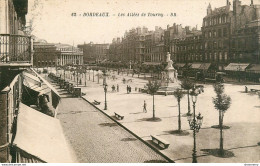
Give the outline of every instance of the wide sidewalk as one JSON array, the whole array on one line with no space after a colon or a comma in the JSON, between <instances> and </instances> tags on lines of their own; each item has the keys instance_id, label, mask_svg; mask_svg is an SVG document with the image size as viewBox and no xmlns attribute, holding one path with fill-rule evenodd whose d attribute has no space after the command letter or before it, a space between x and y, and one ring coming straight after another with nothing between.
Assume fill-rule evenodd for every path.
<instances>
[{"instance_id":1,"label":"wide sidewalk","mask_svg":"<svg viewBox=\"0 0 260 166\"><path fill-rule=\"evenodd\" d=\"M117 124L99 111L87 102L81 98L73 98L63 90L59 89L58 85L52 84L58 90L62 97L59 106L59 110L57 116L60 120L66 137L70 143L74 150L78 161L84 163L136 163L167 162L167 160L153 150Z\"/></svg>"},{"instance_id":2,"label":"wide sidewalk","mask_svg":"<svg viewBox=\"0 0 260 166\"><path fill-rule=\"evenodd\" d=\"M108 109L105 113L113 117L115 112L126 117L119 122L132 131L144 140L151 143L151 139L150 135L155 135L159 136L170 143L169 149L161 150L160 151L176 162L185 162L190 163L192 159L193 139L192 132L189 127L186 117L182 117L182 129L188 131L190 135L179 135L173 134L173 130L177 130L178 126L178 112L177 101L172 95L166 96L155 96L155 115L162 120L158 122L147 121L147 119L152 117L152 96L134 91L135 87L141 88L148 82L135 76L117 75L117 73L111 73L111 75L115 75L116 79L107 79L108 89L107 97ZM218 112L214 107L212 103L212 99L215 95L212 85L205 85L205 92L199 95L196 105L196 113L200 112L204 118L202 129L197 134L197 148L198 162L214 162L219 163L240 162L245 163L256 162L260 162L260 146L256 145L260 141L259 137L260 133L260 103L257 95L250 93L244 93L244 86L239 85L225 84L225 92L232 97L232 105L225 114L224 119L224 125L230 126L230 129L224 130L224 148L234 153L234 156L223 158L217 157L213 150L219 148L219 130L210 127L218 124ZM104 108L104 91L101 78L98 85L96 76L94 83L92 72L90 78L87 74L87 87L84 86L86 77L82 76L82 90L85 94L84 98L91 102L96 100L102 103L96 106L103 110ZM187 95L181 101L181 110L182 114L187 113ZM119 84L120 92L112 92L111 86ZM148 108L148 113L143 113L143 101L146 100ZM126 94L126 85L132 86L132 93ZM248 85L248 89L253 88L260 89L259 85ZM133 81L125 84L121 83L123 78Z\"/></svg>"}]
</instances>

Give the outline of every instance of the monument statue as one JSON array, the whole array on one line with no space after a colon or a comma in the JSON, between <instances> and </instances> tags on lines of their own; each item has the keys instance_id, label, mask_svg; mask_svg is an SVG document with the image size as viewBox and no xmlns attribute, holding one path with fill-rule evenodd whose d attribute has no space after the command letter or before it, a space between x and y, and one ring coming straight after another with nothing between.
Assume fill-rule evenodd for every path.
<instances>
[{"instance_id":1,"label":"monument statue","mask_svg":"<svg viewBox=\"0 0 260 166\"><path fill-rule=\"evenodd\" d=\"M166 57L167 55L166 62L168 63L165 69L166 73L167 73L167 77L169 82L176 82L177 80L177 72L172 65L173 63L173 62L170 58L171 55L168 51L167 53Z\"/></svg>"},{"instance_id":2,"label":"monument statue","mask_svg":"<svg viewBox=\"0 0 260 166\"><path fill-rule=\"evenodd\" d=\"M180 86L177 78L178 74L176 69L171 65L173 65L173 61L170 59L171 55L168 51L166 56L166 59L167 65L165 69L162 73L161 85L162 85L159 89L159 91L164 91L165 93L169 93L173 92L176 88L180 88Z\"/></svg>"}]
</instances>

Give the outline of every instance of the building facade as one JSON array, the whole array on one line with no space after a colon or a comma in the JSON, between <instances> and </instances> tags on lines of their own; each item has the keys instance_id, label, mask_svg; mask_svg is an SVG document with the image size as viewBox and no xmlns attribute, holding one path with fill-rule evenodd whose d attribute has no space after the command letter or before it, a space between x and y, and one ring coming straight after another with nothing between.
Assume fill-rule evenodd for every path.
<instances>
[{"instance_id":1,"label":"building facade","mask_svg":"<svg viewBox=\"0 0 260 166\"><path fill-rule=\"evenodd\" d=\"M12 144L15 134L12 129L15 123L15 119L18 114L19 102L21 99L22 88L21 87L22 84L21 79L18 75L24 70L32 66L32 46L31 37L25 33L25 27L26 21L25 17L27 13L28 5L28 0L1 0L0 3L0 134L1 132L0 141L0 163L8 163L12 161L11 150Z\"/></svg>"},{"instance_id":2,"label":"building facade","mask_svg":"<svg viewBox=\"0 0 260 166\"><path fill-rule=\"evenodd\" d=\"M204 17L203 22L202 30L204 55L204 61L213 63L218 66L218 70L224 70L225 66L232 62L241 63L259 63L259 33L260 5L254 5L252 0L250 5L242 5L240 0L233 0L233 11L231 8L231 3L227 0L226 6L225 6L212 10L210 3L207 9L207 16Z\"/></svg>"},{"instance_id":3,"label":"building facade","mask_svg":"<svg viewBox=\"0 0 260 166\"><path fill-rule=\"evenodd\" d=\"M60 56L60 51L58 51L55 45L56 44L53 44L45 42L34 42L33 48L34 46L34 51L33 66L36 67L53 67L57 65L57 58L59 54Z\"/></svg>"},{"instance_id":4,"label":"building facade","mask_svg":"<svg viewBox=\"0 0 260 166\"><path fill-rule=\"evenodd\" d=\"M56 61L57 66L72 65L83 65L83 53L80 49L70 45L66 44L56 43L58 44L54 44L56 48L56 51L58 51L58 53Z\"/></svg>"},{"instance_id":5,"label":"building facade","mask_svg":"<svg viewBox=\"0 0 260 166\"><path fill-rule=\"evenodd\" d=\"M86 44L78 45L78 49L79 47L82 51L83 49L83 55L84 63L99 63L104 60L107 59L107 55L109 46L109 44L95 44L92 42L88 43L90 44Z\"/></svg>"}]
</instances>

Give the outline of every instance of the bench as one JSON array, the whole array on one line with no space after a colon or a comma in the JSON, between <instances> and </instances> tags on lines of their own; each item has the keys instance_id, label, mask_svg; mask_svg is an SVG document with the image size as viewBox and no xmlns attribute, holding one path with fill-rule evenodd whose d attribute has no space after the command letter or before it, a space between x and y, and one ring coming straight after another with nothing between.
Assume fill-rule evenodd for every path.
<instances>
[{"instance_id":1,"label":"bench","mask_svg":"<svg viewBox=\"0 0 260 166\"><path fill-rule=\"evenodd\" d=\"M170 144L166 141L162 139L157 136L155 136L151 135L152 139L152 142L156 144L162 148L164 149L168 148Z\"/></svg>"},{"instance_id":2,"label":"bench","mask_svg":"<svg viewBox=\"0 0 260 166\"><path fill-rule=\"evenodd\" d=\"M256 89L250 89L251 92L256 92L260 91L260 90Z\"/></svg>"},{"instance_id":3,"label":"bench","mask_svg":"<svg viewBox=\"0 0 260 166\"><path fill-rule=\"evenodd\" d=\"M115 112L113 113L115 113L115 117L119 120L123 120L124 118L125 117L118 114Z\"/></svg>"},{"instance_id":4,"label":"bench","mask_svg":"<svg viewBox=\"0 0 260 166\"><path fill-rule=\"evenodd\" d=\"M101 102L99 102L95 100L94 100L93 104L96 105L100 105Z\"/></svg>"}]
</instances>

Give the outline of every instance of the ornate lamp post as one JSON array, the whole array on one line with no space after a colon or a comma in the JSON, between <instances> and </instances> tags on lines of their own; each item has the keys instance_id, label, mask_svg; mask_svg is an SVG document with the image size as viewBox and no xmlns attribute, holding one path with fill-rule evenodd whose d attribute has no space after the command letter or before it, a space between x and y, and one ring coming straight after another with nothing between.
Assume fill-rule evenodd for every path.
<instances>
[{"instance_id":1,"label":"ornate lamp post","mask_svg":"<svg viewBox=\"0 0 260 166\"><path fill-rule=\"evenodd\" d=\"M104 110L107 110L107 100L106 100L107 86L108 86L106 82L106 70L104 70L103 73L103 79L104 77L103 82L103 86L105 94L105 103Z\"/></svg>"},{"instance_id":2,"label":"ornate lamp post","mask_svg":"<svg viewBox=\"0 0 260 166\"><path fill-rule=\"evenodd\" d=\"M203 118L199 112L199 114L196 118L196 114L195 107L197 101L197 97L199 93L194 89L193 90L190 94L192 96L193 108L193 114L190 114L192 113L187 114L187 118L189 123L190 129L193 130L193 134L194 144L192 158L193 156L192 163L197 163L196 146L196 132L199 132L200 129L202 124ZM193 115L193 118L192 116Z\"/></svg>"}]
</instances>

